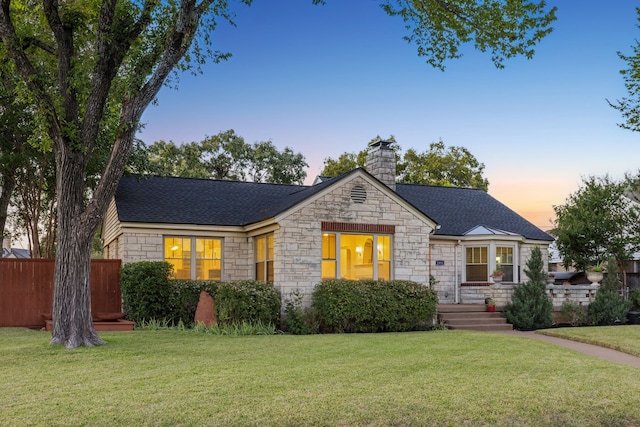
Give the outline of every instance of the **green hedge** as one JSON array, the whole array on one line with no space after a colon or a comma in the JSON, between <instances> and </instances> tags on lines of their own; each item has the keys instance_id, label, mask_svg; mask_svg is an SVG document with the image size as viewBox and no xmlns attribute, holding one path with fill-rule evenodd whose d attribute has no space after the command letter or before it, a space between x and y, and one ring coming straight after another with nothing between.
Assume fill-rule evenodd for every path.
<instances>
[{"instance_id":1,"label":"green hedge","mask_svg":"<svg viewBox=\"0 0 640 427\"><path fill-rule=\"evenodd\" d=\"M144 261L124 265L121 270L121 288L124 308L127 319L137 322L146 321L153 319L164 319L170 312L171 307L168 303L171 295L171 290L169 284L169 277L172 272L173 266L166 262L154 262Z\"/></svg>"},{"instance_id":2,"label":"green hedge","mask_svg":"<svg viewBox=\"0 0 640 427\"><path fill-rule=\"evenodd\" d=\"M191 326L194 322L194 318L201 291L205 291L210 295L215 295L216 290L220 282L214 281L204 281L182 280L175 279L169 280L170 296L167 302L169 312L165 318L171 323L176 324L181 321L187 326Z\"/></svg>"},{"instance_id":3,"label":"green hedge","mask_svg":"<svg viewBox=\"0 0 640 427\"><path fill-rule=\"evenodd\" d=\"M217 286L214 297L216 314L218 321L223 323L260 322L266 324L270 324L278 325L280 320L281 299L279 292L275 289L273 285L252 280L245 281L225 282L220 282Z\"/></svg>"},{"instance_id":4,"label":"green hedge","mask_svg":"<svg viewBox=\"0 0 640 427\"><path fill-rule=\"evenodd\" d=\"M395 332L425 329L432 327L437 308L437 294L427 286L412 281L364 281L342 280L328 280L322 282L315 287L312 297L312 306L320 323L320 331L330 333L353 332Z\"/></svg>"},{"instance_id":5,"label":"green hedge","mask_svg":"<svg viewBox=\"0 0 640 427\"><path fill-rule=\"evenodd\" d=\"M630 292L629 297L629 301L631 301L633 310L640 310L640 288L635 288Z\"/></svg>"},{"instance_id":6,"label":"green hedge","mask_svg":"<svg viewBox=\"0 0 640 427\"><path fill-rule=\"evenodd\" d=\"M279 294L272 285L251 280L230 282L178 280L169 280L172 270L171 264L164 262L144 262L128 263L122 268L121 277L122 294L127 319L137 322L148 321L152 319L177 324L181 321L188 326L193 325L200 293L204 291L213 296L218 322L229 324L246 322L279 325L281 303Z\"/></svg>"}]
</instances>

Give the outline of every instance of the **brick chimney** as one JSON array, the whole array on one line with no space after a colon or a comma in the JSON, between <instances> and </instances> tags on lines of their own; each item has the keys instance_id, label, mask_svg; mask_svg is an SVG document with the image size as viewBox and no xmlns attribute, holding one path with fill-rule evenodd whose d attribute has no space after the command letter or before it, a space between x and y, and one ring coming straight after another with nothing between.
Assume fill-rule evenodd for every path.
<instances>
[{"instance_id":1,"label":"brick chimney","mask_svg":"<svg viewBox=\"0 0 640 427\"><path fill-rule=\"evenodd\" d=\"M395 192L396 166L396 162L395 153L390 146L392 142L379 139L369 144L370 150L367 156L365 169L372 175L390 188Z\"/></svg>"}]
</instances>

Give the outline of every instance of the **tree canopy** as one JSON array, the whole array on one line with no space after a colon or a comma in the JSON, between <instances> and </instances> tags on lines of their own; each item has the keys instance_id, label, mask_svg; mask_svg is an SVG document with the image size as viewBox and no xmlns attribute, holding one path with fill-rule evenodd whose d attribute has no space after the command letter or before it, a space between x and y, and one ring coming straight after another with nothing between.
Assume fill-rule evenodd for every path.
<instances>
[{"instance_id":1,"label":"tree canopy","mask_svg":"<svg viewBox=\"0 0 640 427\"><path fill-rule=\"evenodd\" d=\"M290 184L302 184L307 175L303 168L308 166L302 154L296 153L289 147L280 152L271 141L260 141L249 145L231 129L206 138L202 141L179 145L172 142L158 141L150 145L144 152L147 158L147 169L149 173L165 176L174 176L217 179Z\"/></svg>"},{"instance_id":2,"label":"tree canopy","mask_svg":"<svg viewBox=\"0 0 640 427\"><path fill-rule=\"evenodd\" d=\"M621 266L623 261L630 259L631 255L640 249L640 206L633 201L631 180L616 181L607 176L601 177L590 176L584 179L580 189L569 196L564 205L554 206L556 216L555 227L551 232L556 238L556 244L566 266L572 266L583 271L590 267L603 264L612 256Z\"/></svg>"},{"instance_id":3,"label":"tree canopy","mask_svg":"<svg viewBox=\"0 0 640 427\"><path fill-rule=\"evenodd\" d=\"M477 160L469 150L463 147L452 146L448 147L441 141L429 144L429 149L423 152L419 152L412 148L402 154L402 150L393 137L388 138L395 143L390 146L396 151L396 173L398 182L405 183L476 188L487 191L489 183L483 176L485 166ZM367 154L370 147L357 153L343 153L336 159L328 158L324 159L324 167L320 175L327 176L336 176L349 171L357 167L365 167Z\"/></svg>"},{"instance_id":4,"label":"tree canopy","mask_svg":"<svg viewBox=\"0 0 640 427\"><path fill-rule=\"evenodd\" d=\"M232 22L234 15L227 0L178 0L169 2L120 0L100 0L96 2L0 0L0 62L10 60L12 73L19 77L17 92L34 114L34 124L40 131L42 147L52 149L55 156L58 236L54 279L53 328L51 343L72 347L105 343L96 334L91 321L89 282L91 243L127 163L142 114L174 71L198 70L198 66L208 60L219 61L230 56L213 48L212 34L220 20ZM472 43L477 50L489 51L494 65L501 67L505 59L518 55L532 56L536 44L552 31L551 24L555 19L555 7L548 10L544 2L500 0L493 2L474 0L384 0L379 3L388 14L402 18L409 33L406 38L417 45L419 55L426 57L428 63L440 68L446 59L460 57L460 44ZM88 169L92 159L100 158L99 180L87 198ZM240 3L250 4L252 0L241 0ZM311 0L316 4L323 0Z\"/></svg>"},{"instance_id":5,"label":"tree canopy","mask_svg":"<svg viewBox=\"0 0 640 427\"><path fill-rule=\"evenodd\" d=\"M629 56L618 51L618 56L627 64L627 68L620 71L627 91L628 96L622 98L613 102L608 102L611 106L620 112L624 121L618 126L633 131L640 131L640 41L636 40L632 47L633 53ZM640 23L640 8L635 8L638 15L637 19Z\"/></svg>"}]
</instances>

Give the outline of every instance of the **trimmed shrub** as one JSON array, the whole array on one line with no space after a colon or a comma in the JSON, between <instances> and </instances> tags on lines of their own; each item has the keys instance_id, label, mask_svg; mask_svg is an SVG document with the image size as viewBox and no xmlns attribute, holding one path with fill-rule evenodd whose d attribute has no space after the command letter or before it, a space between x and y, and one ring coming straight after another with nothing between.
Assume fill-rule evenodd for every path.
<instances>
[{"instance_id":1,"label":"trimmed shrub","mask_svg":"<svg viewBox=\"0 0 640 427\"><path fill-rule=\"evenodd\" d=\"M568 324L572 326L581 326L587 324L587 309L581 305L574 302L566 301L562 305L560 312L557 319L559 324Z\"/></svg>"},{"instance_id":2,"label":"trimmed shrub","mask_svg":"<svg viewBox=\"0 0 640 427\"><path fill-rule=\"evenodd\" d=\"M607 267L607 272L593 302L589 306L589 313L591 323L598 326L611 325L618 323L625 323L627 319L627 314L632 305L631 301L626 301L618 294L622 284L617 275L617 264L612 257L608 262Z\"/></svg>"},{"instance_id":3,"label":"trimmed shrub","mask_svg":"<svg viewBox=\"0 0 640 427\"><path fill-rule=\"evenodd\" d=\"M302 308L302 296L298 290L294 290L285 301L285 307L284 311L286 316L283 322L283 325L286 332L296 335L314 334L318 332L318 323L316 320L315 311L311 308Z\"/></svg>"},{"instance_id":4,"label":"trimmed shrub","mask_svg":"<svg viewBox=\"0 0 640 427\"><path fill-rule=\"evenodd\" d=\"M632 304L632 309L635 310L640 310L640 288L635 288L630 292L629 296L629 300Z\"/></svg>"},{"instance_id":5,"label":"trimmed shrub","mask_svg":"<svg viewBox=\"0 0 640 427\"><path fill-rule=\"evenodd\" d=\"M166 262L156 262L142 261L144 262L128 263L123 266L121 272L121 288L124 308L127 319L138 323L142 321L154 319L164 319L170 312L171 308L168 303L171 295L171 290L169 284L169 277L172 272L173 266Z\"/></svg>"},{"instance_id":6,"label":"trimmed shrub","mask_svg":"<svg viewBox=\"0 0 640 427\"><path fill-rule=\"evenodd\" d=\"M335 279L321 282L314 289L312 306L318 318L321 332L338 333L347 332L351 333L364 332L397 332L431 328L436 314L437 294L427 286L412 281L360 281Z\"/></svg>"},{"instance_id":7,"label":"trimmed shrub","mask_svg":"<svg viewBox=\"0 0 640 427\"><path fill-rule=\"evenodd\" d=\"M189 327L193 326L195 314L199 300L200 292L204 291L211 295L215 295L217 287L220 282L211 281L177 280L169 280L169 285L171 290L169 299L167 303L168 307L168 313L166 319L175 324L182 322Z\"/></svg>"},{"instance_id":8,"label":"trimmed shrub","mask_svg":"<svg viewBox=\"0 0 640 427\"><path fill-rule=\"evenodd\" d=\"M511 301L505 307L504 314L508 322L512 324L516 329L529 330L550 327L553 323L553 318L552 314L553 306L546 293L546 274L544 270L544 265L540 248L536 245L532 251L529 259L524 270L526 275L529 279L526 283L519 285L515 285Z\"/></svg>"},{"instance_id":9,"label":"trimmed shrub","mask_svg":"<svg viewBox=\"0 0 640 427\"><path fill-rule=\"evenodd\" d=\"M273 285L252 280L247 281L225 282L218 283L217 288L214 295L216 315L219 322L230 324L246 322L279 325L281 302L280 294L275 289Z\"/></svg>"},{"instance_id":10,"label":"trimmed shrub","mask_svg":"<svg viewBox=\"0 0 640 427\"><path fill-rule=\"evenodd\" d=\"M192 328L201 290L214 297L216 314L218 321L225 324L241 324L246 323L279 325L281 304L279 294L272 285L254 281L223 282L182 280L170 280L172 265L165 262L152 262L145 261L126 264L121 270L121 284L126 318L140 324L152 321L168 325L182 325Z\"/></svg>"}]
</instances>

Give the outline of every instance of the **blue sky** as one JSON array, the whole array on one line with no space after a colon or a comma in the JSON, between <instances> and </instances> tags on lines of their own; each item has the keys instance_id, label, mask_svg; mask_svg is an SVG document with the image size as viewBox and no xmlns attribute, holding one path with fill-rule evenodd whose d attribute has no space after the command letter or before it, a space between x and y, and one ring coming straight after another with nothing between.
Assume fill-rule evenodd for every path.
<instances>
[{"instance_id":1,"label":"blue sky","mask_svg":"<svg viewBox=\"0 0 640 427\"><path fill-rule=\"evenodd\" d=\"M549 229L554 205L563 204L569 194L577 190L583 176L609 174L617 178L640 169L640 135L619 128L620 115L606 103L626 95L620 71L625 65L616 52L631 53L631 46L640 34L635 7L640 5L628 0L553 0L548 3L559 7L553 33L540 43L532 60L522 58L506 61L504 70L494 68L489 56L465 47L463 58L447 62L445 72L433 68L417 55L415 47L402 39L405 32L401 20L387 16L373 0L328 0L324 6L313 6L310 0L256 0L251 7L236 6L236 29L222 24L214 34L215 48L233 53L229 61L204 66L204 75L182 74L178 89L162 88L156 106L150 106L142 117L146 127L138 136L148 144L158 140L181 142L201 141L204 137L232 128L248 142L270 140L281 149L287 146L303 154L309 164L307 184L320 172L324 158L361 150L373 137L394 135L402 147L425 151L431 143L442 139L447 146L465 146L485 165L485 175L490 181L489 193L545 230Z\"/></svg>"}]
</instances>

